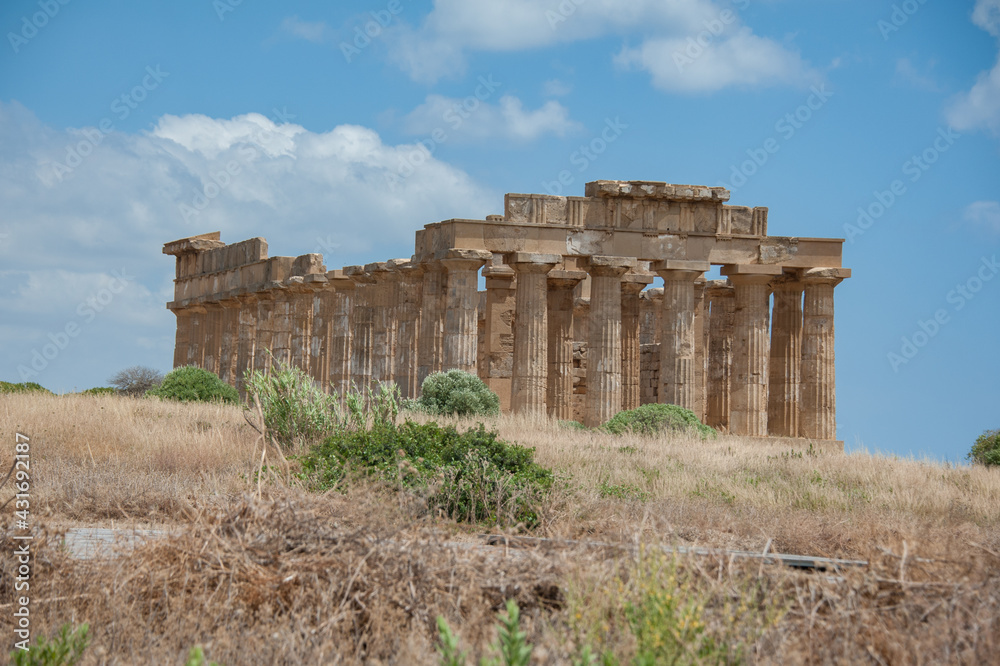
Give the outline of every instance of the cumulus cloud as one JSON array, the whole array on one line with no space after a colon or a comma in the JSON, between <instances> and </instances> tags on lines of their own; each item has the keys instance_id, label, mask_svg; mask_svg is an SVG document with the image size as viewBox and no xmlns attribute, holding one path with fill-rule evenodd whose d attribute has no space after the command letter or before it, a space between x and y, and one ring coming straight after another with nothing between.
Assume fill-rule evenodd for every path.
<instances>
[{"instance_id":1,"label":"cumulus cloud","mask_svg":"<svg viewBox=\"0 0 1000 666\"><path fill-rule=\"evenodd\" d=\"M343 124L327 132L312 132L275 112L272 118L256 113L223 120L200 115L162 117L151 132L134 134L88 128L57 130L46 126L19 103L0 103L0 198L4 203L4 222L0 229L0 310L8 314L0 329L0 346L6 351L0 377L19 379L18 369L71 322L83 331L35 379L71 375L97 358L105 370L141 361L162 367L169 366L174 320L163 304L172 297L173 259L160 254L164 242L218 229L227 243L262 235L268 239L272 255L323 252L329 268L412 254L415 231L425 224L454 217L479 217L499 211L503 201L456 168L429 155L415 168L407 164L407 178L396 177L417 144L387 145L373 129ZM108 288L121 285L126 282L98 311L85 303L96 296L108 300Z\"/></svg>"},{"instance_id":2,"label":"cumulus cloud","mask_svg":"<svg viewBox=\"0 0 1000 666\"><path fill-rule=\"evenodd\" d=\"M732 34L723 34L702 46L692 38L650 39L637 48L624 48L615 58L615 63L621 67L643 69L651 74L654 86L667 91L694 92L710 92L729 87L754 87L788 84L800 85L818 81L818 77L799 56L771 40L754 35L748 27L741 27Z\"/></svg>"},{"instance_id":3,"label":"cumulus cloud","mask_svg":"<svg viewBox=\"0 0 1000 666\"><path fill-rule=\"evenodd\" d=\"M961 130L984 130L1000 138L1000 53L997 62L990 71L981 72L972 88L959 96L950 104L946 111L947 120L955 128ZM978 0L973 11L972 19L976 25L996 37L1000 37L1000 0Z\"/></svg>"},{"instance_id":4,"label":"cumulus cloud","mask_svg":"<svg viewBox=\"0 0 1000 666\"><path fill-rule=\"evenodd\" d=\"M1000 202L994 201L979 201L971 204L964 210L964 218L968 221L976 225L981 226L993 231L1000 233Z\"/></svg>"},{"instance_id":5,"label":"cumulus cloud","mask_svg":"<svg viewBox=\"0 0 1000 666\"><path fill-rule=\"evenodd\" d=\"M723 4L708 0L592 0L588 2L537 2L533 0L435 0L434 8L419 27L397 26L390 44L390 59L418 82L433 83L441 78L458 76L466 72L466 53L474 51L504 52L544 48L558 44L611 36L640 39L637 46L623 46L615 59L620 66L648 71L657 87L673 91L706 91L733 85L752 86L813 83L818 76L797 53L772 40L757 35L742 24L734 9L747 6L746 0ZM689 66L678 66L674 56L688 49L690 40L695 40L702 50Z\"/></svg>"},{"instance_id":6,"label":"cumulus cloud","mask_svg":"<svg viewBox=\"0 0 1000 666\"><path fill-rule=\"evenodd\" d=\"M525 110L522 101L516 97L507 95L500 98L498 104L494 105L473 96L464 99L450 98L438 95L428 95L425 101L403 119L404 127L408 133L430 135L437 131L443 132L444 141L455 139L459 141L509 139L521 141L533 140L547 134L562 136L582 129L582 125L570 119L568 109L555 101L548 101L536 110Z\"/></svg>"}]
</instances>

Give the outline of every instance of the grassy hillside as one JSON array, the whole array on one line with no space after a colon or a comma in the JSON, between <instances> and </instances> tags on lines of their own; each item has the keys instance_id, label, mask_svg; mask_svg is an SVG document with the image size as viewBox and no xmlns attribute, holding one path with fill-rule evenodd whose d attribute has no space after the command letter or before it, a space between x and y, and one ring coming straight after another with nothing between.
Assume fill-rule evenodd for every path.
<instances>
[{"instance_id":1,"label":"grassy hillside","mask_svg":"<svg viewBox=\"0 0 1000 666\"><path fill-rule=\"evenodd\" d=\"M523 611L522 627L536 646L533 663L567 663L588 651L612 654L625 664L657 645L677 648L678 663L838 661L870 663L989 662L1000 644L1000 471L858 454L846 455L722 437L712 440L618 436L573 430L547 420L506 417L482 419L504 439L536 448L536 460L561 476L531 536L619 544L617 551L558 542L529 549L479 548L478 533L496 531L489 525L461 525L433 515L420 494L373 482L356 482L344 492L308 493L279 468L256 499L257 436L238 407L182 404L107 396L5 394L0 403L0 466L10 466L15 430L31 435L32 518L37 530L31 629L36 634L52 635L64 622L90 622L94 644L86 652L91 663L181 663L191 645L202 643L208 656L224 664L326 662L437 663L435 618L444 616L473 655L490 653L496 611L508 597L517 599ZM120 526L153 524L170 530L172 535L140 547L132 556L104 562L72 561L59 547L59 531L73 525ZM870 561L868 568L808 575L723 555L676 558L657 549L663 545L796 553ZM12 599L13 557L1 557L3 601ZM13 541L5 534L0 550L12 553ZM0 624L9 634L12 617L2 614Z\"/></svg>"}]
</instances>

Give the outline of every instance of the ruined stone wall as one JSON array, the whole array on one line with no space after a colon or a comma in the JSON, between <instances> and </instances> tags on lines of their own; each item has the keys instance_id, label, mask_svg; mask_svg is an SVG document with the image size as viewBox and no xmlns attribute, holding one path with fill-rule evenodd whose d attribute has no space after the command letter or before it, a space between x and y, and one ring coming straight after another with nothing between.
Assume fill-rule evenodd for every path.
<instances>
[{"instance_id":1,"label":"ruined stone wall","mask_svg":"<svg viewBox=\"0 0 1000 666\"><path fill-rule=\"evenodd\" d=\"M842 240L767 236L767 209L726 205L729 194L725 189L649 182L599 181L587 184L584 197L507 194L504 213L481 220L456 219L430 224L417 232L413 257L327 270L320 254L268 258L266 241L258 237L226 246L217 232L166 243L163 252L176 258L175 297L167 306L178 316L174 364L206 367L240 389L247 369L270 371L275 362L301 367L325 390L339 392L377 382L396 382L404 397L417 397L421 381L431 372L457 368L478 374L500 397L503 410L534 411L596 425L620 410L652 402L669 402L689 408L709 424L740 434L836 439L833 339L833 290L851 272L841 267ZM705 282L704 274L718 264L725 279ZM478 292L480 274L487 288Z\"/></svg>"}]
</instances>

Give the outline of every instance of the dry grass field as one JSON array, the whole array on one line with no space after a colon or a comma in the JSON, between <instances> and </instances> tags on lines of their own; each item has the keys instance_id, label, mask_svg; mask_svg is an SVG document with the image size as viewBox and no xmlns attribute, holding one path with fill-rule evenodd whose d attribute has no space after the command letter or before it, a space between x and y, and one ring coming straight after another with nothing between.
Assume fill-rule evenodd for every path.
<instances>
[{"instance_id":1,"label":"dry grass field","mask_svg":"<svg viewBox=\"0 0 1000 666\"><path fill-rule=\"evenodd\" d=\"M222 664L375 663L438 664L436 617L445 617L472 659L491 654L497 612L509 597L518 600L535 663L581 663L585 652L614 654L623 665L645 651L676 644L676 663L991 663L1000 649L1000 472L865 454L847 455L722 437L712 440L615 436L573 430L549 421L502 417L484 421L505 440L536 448L536 461L557 471L560 480L541 510L541 524L529 535L553 540L525 548L485 546L477 534L500 531L492 526L459 524L429 513L421 497L376 483L356 483L345 492L312 493L275 475L256 493L257 435L238 408L110 397L0 394L0 466L10 467L16 431L31 438L31 516L36 532L31 611L33 635L52 635L63 623L89 623L92 640L83 664L182 664L190 646L203 645L207 657ZM73 526L163 528L169 533L115 559L74 560L61 545L61 533ZM867 566L811 574L722 554L668 556L661 545L780 552L869 561ZM11 637L14 557L0 554L0 632ZM4 531L0 552L12 553L15 542ZM592 547L583 542L614 544L619 548Z\"/></svg>"}]
</instances>

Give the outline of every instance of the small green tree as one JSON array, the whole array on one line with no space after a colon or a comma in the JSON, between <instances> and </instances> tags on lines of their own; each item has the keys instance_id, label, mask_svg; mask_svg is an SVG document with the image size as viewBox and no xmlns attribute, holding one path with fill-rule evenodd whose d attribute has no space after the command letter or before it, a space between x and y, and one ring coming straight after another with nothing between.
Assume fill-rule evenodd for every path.
<instances>
[{"instance_id":1,"label":"small green tree","mask_svg":"<svg viewBox=\"0 0 1000 666\"><path fill-rule=\"evenodd\" d=\"M1000 466L1000 429L996 429L986 431L978 437L966 458L976 464L980 464L986 466Z\"/></svg>"},{"instance_id":2,"label":"small green tree","mask_svg":"<svg viewBox=\"0 0 1000 666\"><path fill-rule=\"evenodd\" d=\"M175 369L167 374L160 386L147 392L147 395L184 402L201 401L207 402L216 401L234 404L239 403L239 395L236 389L222 381L218 376L209 371L192 366L187 366Z\"/></svg>"},{"instance_id":3,"label":"small green tree","mask_svg":"<svg viewBox=\"0 0 1000 666\"><path fill-rule=\"evenodd\" d=\"M499 412L499 397L476 375L458 369L445 372L432 373L424 381L421 387L421 394L415 406L420 410L433 415L493 415Z\"/></svg>"}]
</instances>

